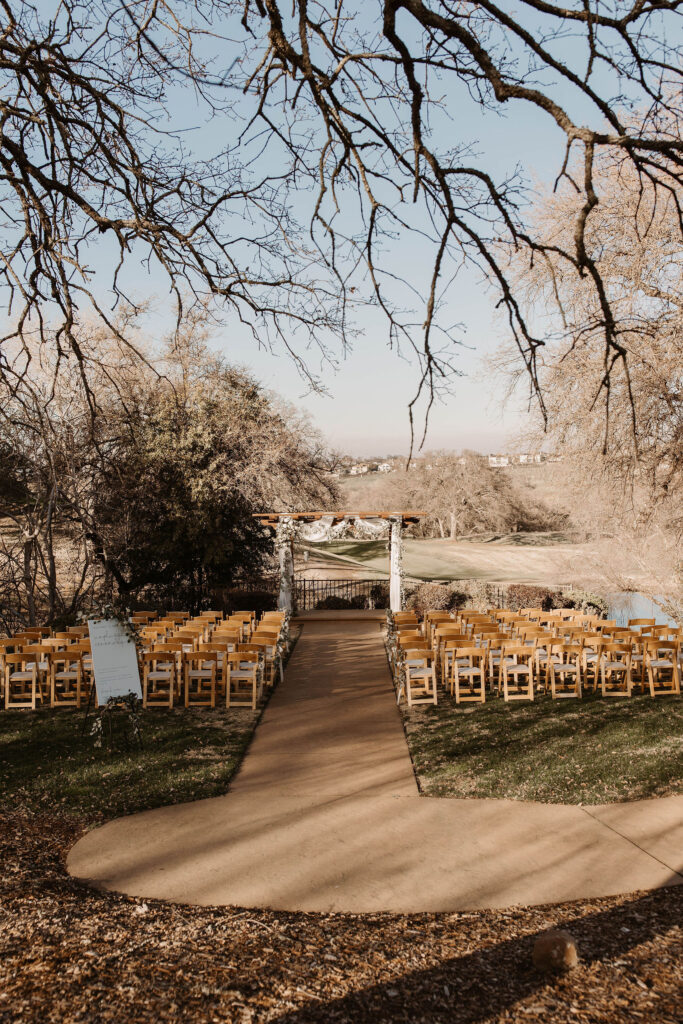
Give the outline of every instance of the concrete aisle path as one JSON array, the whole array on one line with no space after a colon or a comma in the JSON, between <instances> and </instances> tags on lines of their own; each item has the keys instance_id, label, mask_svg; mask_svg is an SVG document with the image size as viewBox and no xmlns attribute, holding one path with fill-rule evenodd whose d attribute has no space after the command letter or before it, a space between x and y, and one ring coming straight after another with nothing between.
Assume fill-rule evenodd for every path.
<instances>
[{"instance_id":1,"label":"concrete aisle path","mask_svg":"<svg viewBox=\"0 0 683 1024\"><path fill-rule=\"evenodd\" d=\"M433 799L419 796L392 688L378 620L328 618L307 620L282 684L269 703L242 766L226 796L169 807L117 819L83 837L68 854L69 872L98 886L138 896L204 905L236 905L307 911L400 912L465 910L564 901L683 883L683 797L591 808L489 800Z\"/></svg>"}]
</instances>

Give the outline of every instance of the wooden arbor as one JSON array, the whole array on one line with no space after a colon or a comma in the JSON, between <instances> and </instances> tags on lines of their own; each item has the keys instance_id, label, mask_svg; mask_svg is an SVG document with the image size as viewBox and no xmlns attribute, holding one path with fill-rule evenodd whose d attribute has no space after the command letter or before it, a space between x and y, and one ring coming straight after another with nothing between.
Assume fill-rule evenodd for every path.
<instances>
[{"instance_id":1,"label":"wooden arbor","mask_svg":"<svg viewBox=\"0 0 683 1024\"><path fill-rule=\"evenodd\" d=\"M290 613L293 609L294 544L298 539L319 542L352 536L369 539L390 535L390 607L392 611L400 611L402 607L402 538L405 527L418 522L425 514L421 512L389 511L369 512L343 512L329 513L318 511L297 513L259 513L254 517L275 533L280 570L280 592L277 607Z\"/></svg>"}]
</instances>

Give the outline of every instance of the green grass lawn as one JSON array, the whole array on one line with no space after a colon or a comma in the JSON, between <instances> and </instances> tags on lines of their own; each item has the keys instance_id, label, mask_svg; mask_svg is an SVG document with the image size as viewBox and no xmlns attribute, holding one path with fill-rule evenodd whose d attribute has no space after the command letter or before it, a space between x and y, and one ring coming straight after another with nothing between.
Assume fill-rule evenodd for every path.
<instances>
[{"instance_id":1,"label":"green grass lawn","mask_svg":"<svg viewBox=\"0 0 683 1024\"><path fill-rule=\"evenodd\" d=\"M565 569L560 570L555 563L564 550L573 550L566 534L557 533L502 535L491 534L459 538L457 543L442 539L422 539L406 538L403 543L403 565L406 575L411 578L432 580L479 579L492 581L539 582L558 575L561 579ZM388 540L367 541L341 540L320 544L302 545L316 556L326 556L342 568L353 566L382 575L390 574Z\"/></svg>"},{"instance_id":2,"label":"green grass lawn","mask_svg":"<svg viewBox=\"0 0 683 1024\"><path fill-rule=\"evenodd\" d=\"M108 752L107 748L95 748L92 737L80 735L84 712L68 709L29 711L3 711L0 715L0 774L5 809L57 810L97 821L148 808L224 794L252 735L261 710L216 708L206 709L149 710L141 712L142 750Z\"/></svg>"},{"instance_id":3,"label":"green grass lawn","mask_svg":"<svg viewBox=\"0 0 683 1024\"><path fill-rule=\"evenodd\" d=\"M678 697L653 700L648 696L636 696L623 701L587 696L581 702L540 697L533 703L504 703L500 698L488 699L486 704L456 705L452 698L439 694L439 705L402 710L409 745L423 794L433 796L506 798L556 803L611 803L683 792L683 703Z\"/></svg>"}]
</instances>

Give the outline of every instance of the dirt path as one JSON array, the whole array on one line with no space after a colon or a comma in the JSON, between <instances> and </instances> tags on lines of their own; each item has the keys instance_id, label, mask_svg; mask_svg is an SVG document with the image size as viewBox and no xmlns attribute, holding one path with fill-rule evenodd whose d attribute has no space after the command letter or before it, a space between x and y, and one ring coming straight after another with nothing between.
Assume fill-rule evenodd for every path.
<instances>
[{"instance_id":1,"label":"dirt path","mask_svg":"<svg viewBox=\"0 0 683 1024\"><path fill-rule=\"evenodd\" d=\"M448 911L560 902L683 883L683 798L677 797L602 808L521 803L512 801L428 799L419 796L394 699L377 613L319 616L308 616L284 680L267 708L244 763L229 793L224 797L158 809L114 821L80 839L69 855L68 868L73 875L127 894L202 905L234 905L310 911Z\"/></svg>"}]
</instances>

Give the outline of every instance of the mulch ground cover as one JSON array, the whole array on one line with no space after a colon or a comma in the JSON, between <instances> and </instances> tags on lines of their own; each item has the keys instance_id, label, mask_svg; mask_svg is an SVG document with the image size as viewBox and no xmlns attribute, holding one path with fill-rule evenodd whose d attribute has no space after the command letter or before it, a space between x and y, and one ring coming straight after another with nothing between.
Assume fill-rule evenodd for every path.
<instances>
[{"instance_id":1,"label":"mulch ground cover","mask_svg":"<svg viewBox=\"0 0 683 1024\"><path fill-rule=\"evenodd\" d=\"M495 1021L580 1022L650 1021L665 1024L680 1023L683 887L555 906L479 913L400 915L314 915L225 908L192 908L92 891L66 874L63 857L89 822L83 816L14 810L0 817L0 1022L9 1022L205 1022L491 1022ZM536 934L554 926L568 928L578 943L580 965L566 975L543 975L532 966L531 953Z\"/></svg>"}]
</instances>

